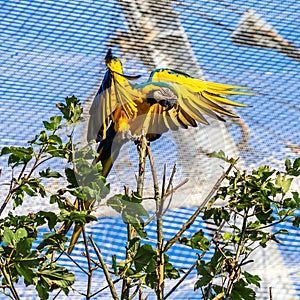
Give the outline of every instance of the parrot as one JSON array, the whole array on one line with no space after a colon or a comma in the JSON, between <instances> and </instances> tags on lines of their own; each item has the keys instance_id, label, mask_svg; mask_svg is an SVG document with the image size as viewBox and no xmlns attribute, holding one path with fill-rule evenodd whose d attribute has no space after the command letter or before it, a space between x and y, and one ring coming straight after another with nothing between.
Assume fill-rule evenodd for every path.
<instances>
[{"instance_id":1,"label":"parrot","mask_svg":"<svg viewBox=\"0 0 300 300\"><path fill-rule=\"evenodd\" d=\"M253 95L246 87L206 81L195 78L183 72L167 68L159 68L152 71L147 81L140 83L131 83L141 76L132 76L124 74L122 63L119 58L113 55L110 48L105 57L106 71L99 89L89 110L90 115L88 125L87 138L88 142L95 141L99 144L96 157L94 163L102 162L102 176L107 177L123 145L130 140L135 140L144 133L148 142L152 142L156 140L164 133L170 130L175 131L180 128L197 127L199 123L210 125L205 116L225 122L224 116L239 118L236 114L220 105L247 107L248 105L230 100L226 96L235 95ZM70 242L68 253L71 252L82 230L82 225L75 224L74 232ZM87 209L91 202L87 201L87 205L83 205Z\"/></svg>"}]
</instances>

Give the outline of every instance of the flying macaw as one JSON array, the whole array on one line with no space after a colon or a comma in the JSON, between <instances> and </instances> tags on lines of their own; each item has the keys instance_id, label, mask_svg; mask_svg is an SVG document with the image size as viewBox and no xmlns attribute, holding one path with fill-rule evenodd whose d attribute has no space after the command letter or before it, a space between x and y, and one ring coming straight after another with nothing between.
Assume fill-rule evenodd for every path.
<instances>
[{"instance_id":1,"label":"flying macaw","mask_svg":"<svg viewBox=\"0 0 300 300\"><path fill-rule=\"evenodd\" d=\"M139 78L139 76L128 76L124 74L120 59L112 55L111 49L109 49L105 58L107 69L100 87L95 97L89 112L90 114L87 138L89 142L93 140L100 142L97 150L98 155L94 162L102 161L102 176L106 177L112 168L113 162L117 157L123 144L133 137L137 137L144 133L149 142L156 140L165 132L181 128L196 127L198 122L208 125L205 115L221 121L226 121L219 115L226 115L230 117L238 118L238 116L219 105L248 106L225 98L229 95L251 95L243 87L204 81L190 76L182 72L165 68L156 69L152 71L148 80L144 83L134 84L130 83L131 80ZM83 228L76 223L68 252L71 252Z\"/></svg>"}]
</instances>

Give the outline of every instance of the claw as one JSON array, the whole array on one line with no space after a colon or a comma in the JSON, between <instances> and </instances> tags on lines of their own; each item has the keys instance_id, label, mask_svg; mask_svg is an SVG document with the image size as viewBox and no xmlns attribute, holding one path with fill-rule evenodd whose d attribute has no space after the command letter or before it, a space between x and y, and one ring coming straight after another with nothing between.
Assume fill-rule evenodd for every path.
<instances>
[{"instance_id":1,"label":"claw","mask_svg":"<svg viewBox=\"0 0 300 300\"><path fill-rule=\"evenodd\" d=\"M125 142L132 140L134 138L130 130L124 130L126 131L122 131L121 136L122 140Z\"/></svg>"}]
</instances>

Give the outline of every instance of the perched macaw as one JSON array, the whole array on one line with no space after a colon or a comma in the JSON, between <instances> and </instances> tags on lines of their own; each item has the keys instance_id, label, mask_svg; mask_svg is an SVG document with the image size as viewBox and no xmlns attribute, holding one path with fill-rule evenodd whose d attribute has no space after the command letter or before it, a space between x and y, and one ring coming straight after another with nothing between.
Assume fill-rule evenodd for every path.
<instances>
[{"instance_id":1,"label":"perched macaw","mask_svg":"<svg viewBox=\"0 0 300 300\"><path fill-rule=\"evenodd\" d=\"M88 130L88 141L95 140L100 143L98 149L99 156L97 160L102 162L103 169L102 176L107 176L118 153L120 146L131 136L138 136L144 133L149 141L153 141L169 130L177 130L181 128L196 127L198 122L208 124L203 114L218 120L225 121L219 114L233 117L239 117L219 105L224 104L235 106L247 106L222 97L235 94L246 95L251 93L239 90L244 88L237 86L208 82L194 78L184 73L166 68L156 69L151 73L148 81L140 84L131 84L128 80L137 78L137 76L127 76L123 74L122 64L119 58L113 56L110 49L104 59L108 68L98 92L90 109L90 116ZM113 141L115 146L111 149Z\"/></svg>"},{"instance_id":2,"label":"perched macaw","mask_svg":"<svg viewBox=\"0 0 300 300\"><path fill-rule=\"evenodd\" d=\"M164 68L153 70L147 82L137 84L133 84L128 81L136 79L140 76L128 76L123 74L122 64L119 58L115 57L109 49L105 58L107 69L100 87L95 97L89 112L90 114L87 137L88 141L96 140L99 144L97 151L98 155L95 162L101 161L103 169L102 176L107 176L112 168L113 162L117 157L123 144L131 138L145 134L149 142L153 141L169 130L176 130L180 128L197 127L197 122L208 124L205 115L221 121L225 121L219 114L235 118L239 117L219 105L222 104L236 106L248 106L225 98L229 95L250 95L243 87L204 81L175 70ZM76 224L70 244L69 253L73 248L82 228Z\"/></svg>"}]
</instances>

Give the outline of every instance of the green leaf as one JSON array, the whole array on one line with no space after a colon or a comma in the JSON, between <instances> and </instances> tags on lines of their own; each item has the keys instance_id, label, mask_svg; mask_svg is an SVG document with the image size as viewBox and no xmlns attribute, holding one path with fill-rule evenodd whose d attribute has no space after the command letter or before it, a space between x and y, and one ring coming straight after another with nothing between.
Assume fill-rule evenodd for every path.
<instances>
[{"instance_id":1,"label":"green leaf","mask_svg":"<svg viewBox=\"0 0 300 300\"><path fill-rule=\"evenodd\" d=\"M23 203L24 195L24 193L22 189L17 189L19 190L16 190L12 196L14 202L13 203L15 208Z\"/></svg>"},{"instance_id":2,"label":"green leaf","mask_svg":"<svg viewBox=\"0 0 300 300\"><path fill-rule=\"evenodd\" d=\"M45 128L46 129L50 131L54 130L53 125L47 121L43 121L43 124Z\"/></svg>"},{"instance_id":3,"label":"green leaf","mask_svg":"<svg viewBox=\"0 0 300 300\"><path fill-rule=\"evenodd\" d=\"M205 275L199 278L196 282L194 286L194 290L196 290L202 287L207 286L212 280L213 278L214 277L208 274L206 275Z\"/></svg>"},{"instance_id":4,"label":"green leaf","mask_svg":"<svg viewBox=\"0 0 300 300\"><path fill-rule=\"evenodd\" d=\"M75 276L66 269L63 267L53 265L50 267L41 268L37 273L40 278L45 282L46 282L48 286L51 290L59 288L63 289L67 288L72 285L75 281Z\"/></svg>"},{"instance_id":5,"label":"green leaf","mask_svg":"<svg viewBox=\"0 0 300 300\"><path fill-rule=\"evenodd\" d=\"M48 139L48 143L60 145L62 145L62 139L57 135L50 135Z\"/></svg>"},{"instance_id":6,"label":"green leaf","mask_svg":"<svg viewBox=\"0 0 300 300\"><path fill-rule=\"evenodd\" d=\"M179 243L189 246L194 249L199 249L205 251L209 250L209 243L208 239L204 236L204 234L203 230L200 230L194 234L193 235L191 239L186 238L188 237L184 237L178 241L181 242Z\"/></svg>"},{"instance_id":7,"label":"green leaf","mask_svg":"<svg viewBox=\"0 0 300 300\"><path fill-rule=\"evenodd\" d=\"M29 262L32 260L36 260L37 258L36 251L32 251L32 246L33 240L34 242L36 238L36 234L33 238L27 237L19 240L16 246L16 250L15 257L21 261L21 263L26 265L27 266L25 267L38 265L38 261L35 265L35 262ZM27 232L27 234L28 236L30 232Z\"/></svg>"},{"instance_id":8,"label":"green leaf","mask_svg":"<svg viewBox=\"0 0 300 300\"><path fill-rule=\"evenodd\" d=\"M112 255L112 267L114 271L114 273L117 277L118 273L118 269L117 266L116 255Z\"/></svg>"},{"instance_id":9,"label":"green leaf","mask_svg":"<svg viewBox=\"0 0 300 300\"><path fill-rule=\"evenodd\" d=\"M21 188L26 194L32 197L37 196L37 195L34 190L33 190L27 185L22 185Z\"/></svg>"},{"instance_id":10,"label":"green leaf","mask_svg":"<svg viewBox=\"0 0 300 300\"><path fill-rule=\"evenodd\" d=\"M208 157L213 158L217 158L222 160L226 162L234 165L235 163L236 165L236 159L230 158L227 157L229 156L226 156L223 150L221 150L217 152L216 151L208 154Z\"/></svg>"},{"instance_id":11,"label":"green leaf","mask_svg":"<svg viewBox=\"0 0 300 300\"><path fill-rule=\"evenodd\" d=\"M291 168L291 163L290 159L286 158L285 163L286 172L287 170L288 172Z\"/></svg>"},{"instance_id":12,"label":"green leaf","mask_svg":"<svg viewBox=\"0 0 300 300\"><path fill-rule=\"evenodd\" d=\"M281 229L277 232L275 233L278 234L283 234L288 235L289 233L287 229Z\"/></svg>"},{"instance_id":13,"label":"green leaf","mask_svg":"<svg viewBox=\"0 0 300 300\"><path fill-rule=\"evenodd\" d=\"M120 199L120 197L123 195L115 195L113 196L109 199L107 201L107 205L111 207L116 211L119 213L123 212L122 211L126 206L125 204L123 205Z\"/></svg>"},{"instance_id":14,"label":"green leaf","mask_svg":"<svg viewBox=\"0 0 300 300\"><path fill-rule=\"evenodd\" d=\"M8 159L8 165L12 166L13 167L26 164L32 159L33 155L33 151L32 147L26 147L28 148L22 147L16 147L12 146L10 147L6 147L2 148L0 156L8 154L10 154L9 158Z\"/></svg>"},{"instance_id":15,"label":"green leaf","mask_svg":"<svg viewBox=\"0 0 300 300\"><path fill-rule=\"evenodd\" d=\"M56 171L51 171L50 167L47 168L47 169L40 172L39 173L40 176L46 178L59 178L63 176L58 172Z\"/></svg>"},{"instance_id":16,"label":"green leaf","mask_svg":"<svg viewBox=\"0 0 300 300\"><path fill-rule=\"evenodd\" d=\"M291 166L291 164L290 160L286 159L286 174L293 176L299 176L300 174L300 158L298 158L293 162L293 166Z\"/></svg>"},{"instance_id":17,"label":"green leaf","mask_svg":"<svg viewBox=\"0 0 300 300\"><path fill-rule=\"evenodd\" d=\"M63 249L65 244L67 240L67 237L62 233L57 232L53 233L47 233L43 235L43 239L39 245L37 247L38 250L44 250L45 248L50 246L53 251L58 250L56 251L61 251L61 249Z\"/></svg>"},{"instance_id":18,"label":"green leaf","mask_svg":"<svg viewBox=\"0 0 300 300\"><path fill-rule=\"evenodd\" d=\"M53 212L39 211L36 216L37 220L38 218L45 219L46 219L48 223L48 226L50 230L54 228L54 227L57 223L57 215L54 213Z\"/></svg>"},{"instance_id":19,"label":"green leaf","mask_svg":"<svg viewBox=\"0 0 300 300\"><path fill-rule=\"evenodd\" d=\"M294 178L286 178L286 176L279 173L278 175L277 173L276 179L276 183L277 187L281 188L283 193L287 193L290 187L291 183L293 179Z\"/></svg>"},{"instance_id":20,"label":"green leaf","mask_svg":"<svg viewBox=\"0 0 300 300\"><path fill-rule=\"evenodd\" d=\"M164 254L164 270L165 278L174 279L176 279L180 277L179 271L169 262L169 257L165 252Z\"/></svg>"},{"instance_id":21,"label":"green leaf","mask_svg":"<svg viewBox=\"0 0 300 300\"><path fill-rule=\"evenodd\" d=\"M17 229L17 230L14 235L15 242L17 243L22 239L27 237L28 236L27 232L25 228L21 228Z\"/></svg>"},{"instance_id":22,"label":"green leaf","mask_svg":"<svg viewBox=\"0 0 300 300\"><path fill-rule=\"evenodd\" d=\"M230 295L232 299L237 299L237 300L241 299L246 300L255 300L256 298L256 294L254 290L250 288L246 287L247 285L244 280L240 279L240 280L234 283L231 295Z\"/></svg>"},{"instance_id":23,"label":"green leaf","mask_svg":"<svg viewBox=\"0 0 300 300\"><path fill-rule=\"evenodd\" d=\"M70 97L66 97L65 102L67 104L61 103L59 103L56 105L58 109L62 112L64 118L67 120L67 124L76 124L82 121L82 119L81 115L83 111L83 109L79 100L74 96Z\"/></svg>"},{"instance_id":24,"label":"green leaf","mask_svg":"<svg viewBox=\"0 0 300 300\"><path fill-rule=\"evenodd\" d=\"M202 218L204 219L202 220L207 220L211 218L212 217L214 213L214 209L212 208L210 209L206 209L204 213Z\"/></svg>"},{"instance_id":25,"label":"green leaf","mask_svg":"<svg viewBox=\"0 0 300 300\"><path fill-rule=\"evenodd\" d=\"M65 170L65 174L69 183L70 183L70 186L67 187L74 188L79 187L74 171L74 170L70 168L66 168Z\"/></svg>"},{"instance_id":26,"label":"green leaf","mask_svg":"<svg viewBox=\"0 0 300 300\"><path fill-rule=\"evenodd\" d=\"M53 204L59 202L60 198L59 196L55 195L51 195L50 198L50 204Z\"/></svg>"},{"instance_id":27,"label":"green leaf","mask_svg":"<svg viewBox=\"0 0 300 300\"><path fill-rule=\"evenodd\" d=\"M294 227L299 228L300 224L300 216L296 216L292 223Z\"/></svg>"},{"instance_id":28,"label":"green leaf","mask_svg":"<svg viewBox=\"0 0 300 300\"><path fill-rule=\"evenodd\" d=\"M225 232L223 236L223 240L226 241L231 239L232 238L232 234L231 234L227 232Z\"/></svg>"},{"instance_id":29,"label":"green leaf","mask_svg":"<svg viewBox=\"0 0 300 300\"><path fill-rule=\"evenodd\" d=\"M14 243L14 232L10 229L8 227L4 227L2 242L6 244L7 246L15 244Z\"/></svg>"},{"instance_id":30,"label":"green leaf","mask_svg":"<svg viewBox=\"0 0 300 300\"><path fill-rule=\"evenodd\" d=\"M140 239L137 237L132 239L128 242L128 256L130 257L134 257L137 253L137 252L140 247Z\"/></svg>"},{"instance_id":31,"label":"green leaf","mask_svg":"<svg viewBox=\"0 0 300 300\"><path fill-rule=\"evenodd\" d=\"M106 203L119 213L122 213L122 216L124 223L134 224L137 223L139 228L142 221L140 217L143 216L149 216L148 212L147 211L140 202L141 202L140 198L135 195L132 196L119 194L110 198Z\"/></svg>"},{"instance_id":32,"label":"green leaf","mask_svg":"<svg viewBox=\"0 0 300 300\"><path fill-rule=\"evenodd\" d=\"M211 266L211 262L207 262L206 264L203 260L199 260L197 265L196 267L198 276L199 275L207 276L206 275L214 276L215 275L213 267Z\"/></svg>"},{"instance_id":33,"label":"green leaf","mask_svg":"<svg viewBox=\"0 0 300 300\"><path fill-rule=\"evenodd\" d=\"M223 262L225 258L224 257L221 252L220 252L216 250L211 260L211 267L213 268L214 272L214 274L219 274L222 270Z\"/></svg>"},{"instance_id":34,"label":"green leaf","mask_svg":"<svg viewBox=\"0 0 300 300\"><path fill-rule=\"evenodd\" d=\"M137 253L134 258L134 264L137 272L141 272L142 271L147 273L151 273L155 271L156 259L155 261L156 255L156 251L148 244L146 244L139 248L139 249Z\"/></svg>"},{"instance_id":35,"label":"green leaf","mask_svg":"<svg viewBox=\"0 0 300 300\"><path fill-rule=\"evenodd\" d=\"M34 279L36 276L32 269L28 268L28 266L24 267L22 267L20 263L16 263L15 266L16 270L18 273L20 275L24 277L24 281L26 285L32 284L34 283Z\"/></svg>"},{"instance_id":36,"label":"green leaf","mask_svg":"<svg viewBox=\"0 0 300 300\"><path fill-rule=\"evenodd\" d=\"M49 297L49 289L47 289L42 285L39 283L36 285L36 289L38 293L40 299L45 300L47 300Z\"/></svg>"},{"instance_id":37,"label":"green leaf","mask_svg":"<svg viewBox=\"0 0 300 300\"><path fill-rule=\"evenodd\" d=\"M136 217L133 221L133 217L132 220L130 222L134 228L141 238L146 238L147 236L147 234L145 230L144 229L144 223L142 219L138 217Z\"/></svg>"},{"instance_id":38,"label":"green leaf","mask_svg":"<svg viewBox=\"0 0 300 300\"><path fill-rule=\"evenodd\" d=\"M54 116L50 118L50 122L46 121L43 121L44 127L49 131L54 131L61 127L59 126L61 122L62 118L62 116Z\"/></svg>"},{"instance_id":39,"label":"green leaf","mask_svg":"<svg viewBox=\"0 0 300 300\"><path fill-rule=\"evenodd\" d=\"M39 136L39 140L43 143L46 143L48 139L46 131L41 131Z\"/></svg>"},{"instance_id":40,"label":"green leaf","mask_svg":"<svg viewBox=\"0 0 300 300\"><path fill-rule=\"evenodd\" d=\"M50 119L51 123L60 124L62 119L62 116L54 116L50 117Z\"/></svg>"},{"instance_id":41,"label":"green leaf","mask_svg":"<svg viewBox=\"0 0 300 300\"><path fill-rule=\"evenodd\" d=\"M244 275L246 280L249 284L253 284L257 286L258 287L260 287L260 283L261 279L258 275L252 275L249 273L245 271L244 270L243 275Z\"/></svg>"}]
</instances>

